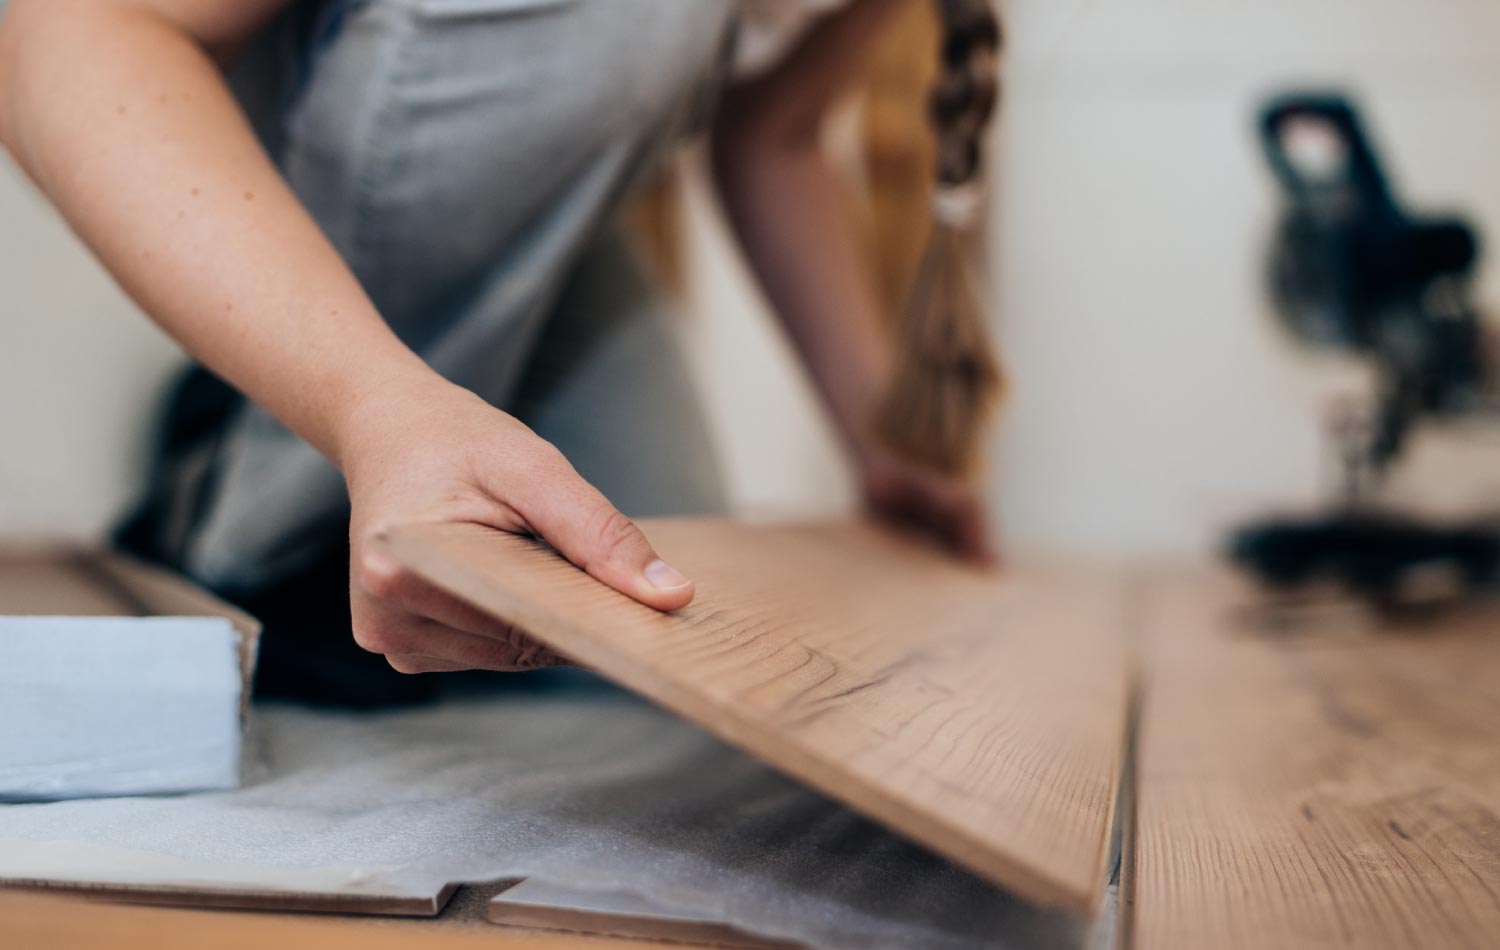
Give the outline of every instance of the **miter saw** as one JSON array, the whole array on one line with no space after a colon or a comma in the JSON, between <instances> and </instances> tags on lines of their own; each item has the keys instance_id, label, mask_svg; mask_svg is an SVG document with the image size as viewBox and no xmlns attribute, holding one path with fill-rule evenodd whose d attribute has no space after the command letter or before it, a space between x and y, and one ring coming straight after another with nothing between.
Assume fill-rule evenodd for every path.
<instances>
[{"instance_id":1,"label":"miter saw","mask_svg":"<svg viewBox=\"0 0 1500 950\"><path fill-rule=\"evenodd\" d=\"M1302 344L1347 352L1371 364L1377 384L1369 414L1343 415L1330 427L1343 472L1342 496L1332 512L1320 517L1265 521L1240 530L1231 541L1231 557L1276 590L1292 590L1331 581L1377 606L1394 609L1427 599L1436 589L1445 600L1493 582L1500 564L1500 530L1493 524L1439 525L1392 513L1375 497L1417 423L1495 412L1495 366L1471 290L1480 248L1473 227L1461 218L1414 215L1400 207L1351 103L1341 96L1298 94L1273 99L1260 114L1260 140L1286 204L1270 253L1269 290L1280 322Z\"/></svg>"}]
</instances>

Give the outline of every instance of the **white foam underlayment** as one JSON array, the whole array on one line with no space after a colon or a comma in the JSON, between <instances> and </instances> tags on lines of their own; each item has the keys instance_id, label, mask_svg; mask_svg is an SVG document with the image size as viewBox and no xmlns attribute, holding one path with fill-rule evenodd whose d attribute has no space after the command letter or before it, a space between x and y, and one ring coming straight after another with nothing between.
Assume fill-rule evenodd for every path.
<instances>
[{"instance_id":1,"label":"white foam underlayment","mask_svg":"<svg viewBox=\"0 0 1500 950\"><path fill-rule=\"evenodd\" d=\"M621 693L567 692L449 701L434 707L379 714L332 713L285 706L257 707L256 730L266 765L244 789L169 797L143 797L0 805L0 878L64 878L82 881L425 896L449 883L525 876L582 890L636 894L664 909L712 917L751 932L833 948L1026 948L1083 946L1089 935L1085 921L1030 906L898 838L675 719Z\"/></svg>"}]
</instances>

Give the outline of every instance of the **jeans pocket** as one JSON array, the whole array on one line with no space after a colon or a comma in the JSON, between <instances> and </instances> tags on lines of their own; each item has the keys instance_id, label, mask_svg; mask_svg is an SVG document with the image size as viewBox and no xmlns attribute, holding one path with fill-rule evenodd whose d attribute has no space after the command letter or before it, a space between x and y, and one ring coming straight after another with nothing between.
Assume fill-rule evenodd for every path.
<instances>
[{"instance_id":1,"label":"jeans pocket","mask_svg":"<svg viewBox=\"0 0 1500 950\"><path fill-rule=\"evenodd\" d=\"M550 11L573 4L577 0L413 0L415 9L419 16L434 19L453 19L528 15Z\"/></svg>"}]
</instances>

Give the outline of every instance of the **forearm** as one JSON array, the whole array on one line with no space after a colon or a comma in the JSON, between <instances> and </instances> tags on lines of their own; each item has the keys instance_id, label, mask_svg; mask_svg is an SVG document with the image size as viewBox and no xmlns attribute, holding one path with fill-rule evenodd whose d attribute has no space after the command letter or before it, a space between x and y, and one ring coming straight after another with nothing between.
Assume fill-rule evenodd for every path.
<instances>
[{"instance_id":1,"label":"forearm","mask_svg":"<svg viewBox=\"0 0 1500 950\"><path fill-rule=\"evenodd\" d=\"M0 139L122 285L157 322L200 360L251 396L336 462L341 462L342 438L355 412L377 391L418 390L436 378L389 330L347 267L267 159L205 48L171 22L128 5L96 3L62 13L63 0L41 0L59 5L55 14L38 3L17 3L0 23Z\"/></svg>"},{"instance_id":2,"label":"forearm","mask_svg":"<svg viewBox=\"0 0 1500 950\"><path fill-rule=\"evenodd\" d=\"M891 344L881 325L880 305L860 249L844 185L815 142L761 140L725 135L716 140L714 165L723 203L736 234L777 315L807 367L846 441L854 446L863 436L869 410L888 374Z\"/></svg>"},{"instance_id":3,"label":"forearm","mask_svg":"<svg viewBox=\"0 0 1500 950\"><path fill-rule=\"evenodd\" d=\"M881 326L880 304L862 255L847 192L821 150L823 121L856 74L865 50L897 11L916 0L857 0L819 23L774 70L731 89L721 107L713 138L713 163L724 206L749 261L852 449L861 448L871 404L885 384L891 359L889 341Z\"/></svg>"}]
</instances>

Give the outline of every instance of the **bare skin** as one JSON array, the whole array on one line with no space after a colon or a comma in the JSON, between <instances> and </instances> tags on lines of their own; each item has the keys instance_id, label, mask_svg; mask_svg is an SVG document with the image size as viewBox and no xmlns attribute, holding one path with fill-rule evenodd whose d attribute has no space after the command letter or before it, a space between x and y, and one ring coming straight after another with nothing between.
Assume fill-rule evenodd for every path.
<instances>
[{"instance_id":1,"label":"bare skin","mask_svg":"<svg viewBox=\"0 0 1500 950\"><path fill-rule=\"evenodd\" d=\"M403 672L529 668L560 661L515 632L408 575L375 551L370 540L392 524L465 521L543 537L568 559L612 587L653 608L672 611L693 600L693 583L659 559L640 530L576 473L560 453L513 417L441 378L392 333L335 250L280 178L223 82L222 67L288 0L12 0L0 18L0 141L145 311L192 354L255 400L339 466L351 496L351 607L355 639ZM935 529L966 554L985 557L982 509L973 488L912 470L881 453L863 434L863 419L885 378L889 357L837 185L816 146L816 132L866 36L900 0L861 0L813 34L782 70L734 95L717 132L721 189L746 251L815 379L862 474L873 506Z\"/></svg>"},{"instance_id":2,"label":"bare skin","mask_svg":"<svg viewBox=\"0 0 1500 950\"><path fill-rule=\"evenodd\" d=\"M966 557L983 563L993 560L982 499L973 482L945 477L913 466L889 454L869 436L867 421L888 377L891 363L890 343L879 327L880 306L864 264L844 189L821 149L822 124L860 65L861 56L891 15L913 0L861 0L815 28L776 70L728 91L714 131L713 163L722 200L737 235L780 319L808 367L854 461L868 507L876 513L923 530Z\"/></svg>"}]
</instances>

